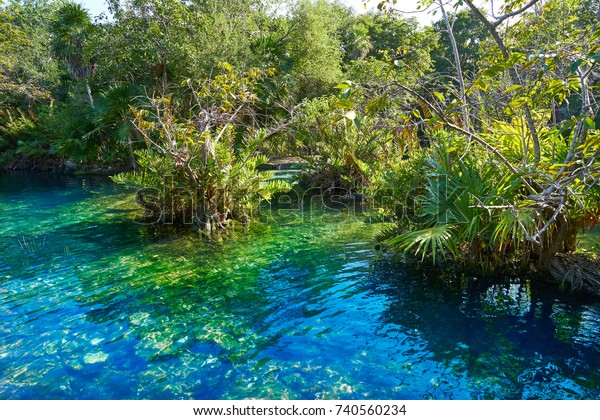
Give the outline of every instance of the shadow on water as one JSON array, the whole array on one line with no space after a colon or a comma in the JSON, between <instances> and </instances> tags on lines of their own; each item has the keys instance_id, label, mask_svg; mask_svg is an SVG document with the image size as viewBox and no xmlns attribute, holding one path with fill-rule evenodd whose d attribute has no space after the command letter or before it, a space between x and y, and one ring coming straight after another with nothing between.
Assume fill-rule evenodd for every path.
<instances>
[{"instance_id":1,"label":"shadow on water","mask_svg":"<svg viewBox=\"0 0 600 420\"><path fill-rule=\"evenodd\" d=\"M286 217L285 223L258 224L219 243L202 240L198 235L139 226L132 222L131 195L100 181L90 190L78 179L37 184L30 180L11 191L0 189L0 195L14 210L0 224L0 398L152 398L156 399L321 398L358 399L453 398L599 398L600 305L553 292L534 282L455 280L446 285L439 277L374 254L371 239L378 227L353 220L333 224L331 214L314 213L311 218ZM48 203L36 209L23 203ZM39 223L31 227L33 215Z\"/></svg>"},{"instance_id":2,"label":"shadow on water","mask_svg":"<svg viewBox=\"0 0 600 420\"><path fill-rule=\"evenodd\" d=\"M382 257L373 263L373 270L366 285L373 294L386 297L387 307L381 315L380 324L386 330L392 325L398 326L406 337L413 335L420 340L425 340L431 359L440 361L455 375L463 375L470 380L471 397L520 399L525 398L600 398L600 306L596 300L560 294L543 283L506 279L486 279L466 278L450 280L439 273L432 274Z\"/></svg>"}]
</instances>

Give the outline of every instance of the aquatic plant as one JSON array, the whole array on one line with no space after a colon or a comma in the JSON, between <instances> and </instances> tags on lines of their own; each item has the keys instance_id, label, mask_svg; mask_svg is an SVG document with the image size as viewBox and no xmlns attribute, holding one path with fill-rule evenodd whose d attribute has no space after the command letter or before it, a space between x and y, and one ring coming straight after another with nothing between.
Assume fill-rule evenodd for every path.
<instances>
[{"instance_id":1,"label":"aquatic plant","mask_svg":"<svg viewBox=\"0 0 600 420\"><path fill-rule=\"evenodd\" d=\"M245 225L249 222L253 210L264 200L270 199L273 193L289 189L288 184L281 180L269 181L273 173L259 171L257 167L267 162L267 158L256 153L257 147L280 128L260 128L246 121L253 121L252 105L259 100L253 89L265 73L257 69L251 69L239 75L230 65L224 63L220 65L223 73L208 80L183 82L187 87L186 93L194 102L191 108L178 109L177 102L172 95L148 98L147 105L140 108L131 108L134 116L133 125L146 142L147 149L137 151L138 170L113 177L114 181L137 189L136 200L146 211L146 223L171 223L196 224L201 231L209 235L223 229L234 219Z\"/></svg>"},{"instance_id":2,"label":"aquatic plant","mask_svg":"<svg viewBox=\"0 0 600 420\"><path fill-rule=\"evenodd\" d=\"M393 169L380 186L384 189L397 191L398 196L414 195L411 219L394 209L399 229L388 233L388 243L401 252L411 252L435 262L439 257L476 264L489 268L548 270L575 289L593 290L600 295L596 276L571 276L569 268L558 268L576 259L559 257L576 251L578 232L593 228L600 223L600 198L598 153L600 145L600 134L596 128L597 102L592 91L597 72L600 32L597 28L597 17L583 10L577 1L568 2L566 9L562 2L512 2L502 8L503 15L490 14L469 0L445 3L429 0L421 3L438 7L448 21L444 7L453 7L456 12L463 2L486 29L491 45L482 46L480 71L467 81L460 72L461 57L456 45L452 45L457 65L457 81L453 79L444 86L434 77L409 84L397 79L377 88L386 98L410 94L419 102L413 112L430 144L422 153L407 153L406 159L414 163L399 164L398 177ZM568 26L569 31L557 35L555 26L558 21ZM518 15L506 31L499 31L500 24ZM404 168L416 169L424 173L408 173ZM545 13L528 13L535 6ZM575 24L574 16L581 16L582 24ZM537 28L535 35L530 31L532 24ZM561 106L568 115L560 117ZM552 37L553 43L546 43L546 37ZM405 66L401 59L394 66Z\"/></svg>"}]
</instances>

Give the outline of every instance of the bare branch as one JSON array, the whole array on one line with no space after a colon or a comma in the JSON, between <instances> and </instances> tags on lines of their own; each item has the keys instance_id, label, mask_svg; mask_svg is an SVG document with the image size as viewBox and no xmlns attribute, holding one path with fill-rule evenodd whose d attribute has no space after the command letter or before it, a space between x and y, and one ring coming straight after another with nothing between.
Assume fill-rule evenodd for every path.
<instances>
[{"instance_id":1,"label":"bare branch","mask_svg":"<svg viewBox=\"0 0 600 420\"><path fill-rule=\"evenodd\" d=\"M521 8L517 10L502 16L497 17L493 17L495 18L495 22L493 23L492 24L494 28L499 26L501 23L510 18L518 15L524 12L533 6L541 0L533 0Z\"/></svg>"},{"instance_id":2,"label":"bare branch","mask_svg":"<svg viewBox=\"0 0 600 420\"><path fill-rule=\"evenodd\" d=\"M564 207L564 201L559 204L551 217L541 229L534 235L527 235L526 238L534 243L538 244L540 243L541 235L551 226L562 211Z\"/></svg>"},{"instance_id":3,"label":"bare branch","mask_svg":"<svg viewBox=\"0 0 600 420\"><path fill-rule=\"evenodd\" d=\"M463 0L475 15L486 27L501 51L504 60L508 60L510 57L510 51L496 29L498 25L490 22L477 6L475 6L472 0ZM541 146L537 128L533 119L529 106L526 103L523 107L523 111L526 123L532 137L534 149L534 162L536 166L541 161ZM512 83L515 85L523 85L521 78L517 72L516 68L513 66L509 69L509 73ZM534 0L532 5L538 2Z\"/></svg>"},{"instance_id":4,"label":"bare branch","mask_svg":"<svg viewBox=\"0 0 600 420\"><path fill-rule=\"evenodd\" d=\"M440 110L425 97L413 89L403 85L396 84L402 89L421 100L438 115L439 118L443 121L445 125L453 130L468 136L473 139L489 151L496 155L507 167L512 172L515 174L519 174L519 172L498 149L487 142L477 134L463 128L451 122L445 117L443 112ZM521 179L530 193L534 194L535 190L531 186L522 176Z\"/></svg>"}]
</instances>

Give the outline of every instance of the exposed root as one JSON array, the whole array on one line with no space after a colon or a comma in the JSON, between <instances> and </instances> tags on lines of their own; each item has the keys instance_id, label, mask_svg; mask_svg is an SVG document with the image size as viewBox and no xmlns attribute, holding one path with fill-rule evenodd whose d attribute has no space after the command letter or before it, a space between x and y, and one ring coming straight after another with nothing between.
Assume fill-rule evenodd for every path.
<instances>
[{"instance_id":1,"label":"exposed root","mask_svg":"<svg viewBox=\"0 0 600 420\"><path fill-rule=\"evenodd\" d=\"M554 279L561 283L564 288L569 288L574 291L581 291L585 293L600 297L600 259L596 259L584 254L559 254L552 258L549 265L549 269Z\"/></svg>"}]
</instances>

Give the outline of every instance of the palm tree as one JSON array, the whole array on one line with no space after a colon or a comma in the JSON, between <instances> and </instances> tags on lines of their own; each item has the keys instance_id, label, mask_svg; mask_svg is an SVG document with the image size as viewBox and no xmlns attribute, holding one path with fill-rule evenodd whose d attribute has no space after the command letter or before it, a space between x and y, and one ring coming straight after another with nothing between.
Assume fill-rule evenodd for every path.
<instances>
[{"instance_id":1,"label":"palm tree","mask_svg":"<svg viewBox=\"0 0 600 420\"><path fill-rule=\"evenodd\" d=\"M359 23L353 27L353 32L354 40L353 45L354 49L352 58L361 60L365 59L367 55L373 48L373 44L370 38L368 29L363 23Z\"/></svg>"},{"instance_id":2,"label":"palm tree","mask_svg":"<svg viewBox=\"0 0 600 420\"><path fill-rule=\"evenodd\" d=\"M79 81L84 80L90 104L94 108L94 103L88 81L93 69L93 63L91 60L84 64L84 56L85 44L94 29L88 11L79 4L69 1L65 1L58 9L55 13L50 25L50 30L53 36L51 47L52 53L59 59L65 61L69 72L75 80Z\"/></svg>"},{"instance_id":3,"label":"palm tree","mask_svg":"<svg viewBox=\"0 0 600 420\"><path fill-rule=\"evenodd\" d=\"M118 84L101 93L99 103L94 112L95 116L94 121L96 128L91 132L86 135L89 136L96 133L100 133L111 138L117 138L122 144L126 144L128 148L133 169L137 169L133 144L133 139L138 135L137 130L132 122L133 114L130 108L139 92L134 86L123 84Z\"/></svg>"}]
</instances>

